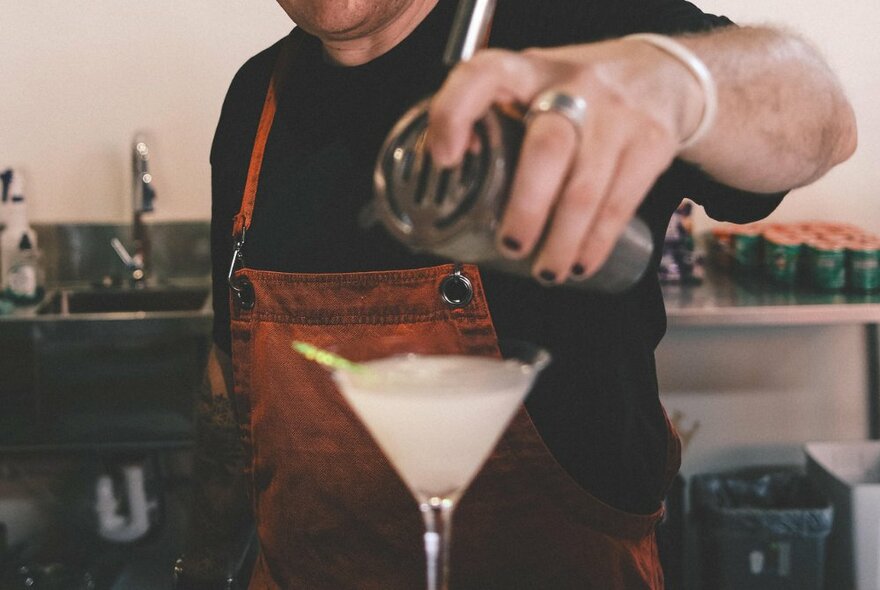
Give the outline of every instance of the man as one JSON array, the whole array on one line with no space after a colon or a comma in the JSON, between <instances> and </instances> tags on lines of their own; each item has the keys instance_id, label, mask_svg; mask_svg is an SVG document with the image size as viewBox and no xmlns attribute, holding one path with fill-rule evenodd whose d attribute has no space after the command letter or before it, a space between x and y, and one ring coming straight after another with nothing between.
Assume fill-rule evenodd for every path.
<instances>
[{"instance_id":1,"label":"man","mask_svg":"<svg viewBox=\"0 0 880 590\"><path fill-rule=\"evenodd\" d=\"M658 282L652 271L627 293L611 296L547 287L596 272L634 213L646 220L659 247L670 214L685 195L701 203L714 218L743 222L767 216L788 189L816 180L856 148L853 114L832 74L809 46L791 35L764 28L735 28L681 0L501 1L494 18L490 47L447 75L440 61L455 5L451 0L278 0L299 29L243 66L230 87L212 148L215 339L201 405L193 540L181 565L188 580L208 584L226 574L230 542L247 521L251 502L262 550L250 588L414 588L424 584L415 506L334 390L318 372L291 359L288 343L293 335L327 345L346 344L355 358L374 353L399 325L442 352L495 351L495 334L536 342L555 355L512 427L460 506L452 562L454 588L662 588L653 530L669 478L678 469L678 443L659 402L652 354L666 327ZM534 255L534 281L467 269L476 285L473 308L447 309L430 297L447 267L438 260L409 253L378 228L359 225L358 214L371 197L371 174L380 145L396 119L417 100L433 93L427 142L437 166L451 166L462 158L474 123L496 102L531 109L522 154L498 236L498 249L511 258ZM244 454L234 442L237 426L246 444ZM623 38L641 32L662 33L665 37ZM236 274L226 283L231 259Z\"/></svg>"}]
</instances>

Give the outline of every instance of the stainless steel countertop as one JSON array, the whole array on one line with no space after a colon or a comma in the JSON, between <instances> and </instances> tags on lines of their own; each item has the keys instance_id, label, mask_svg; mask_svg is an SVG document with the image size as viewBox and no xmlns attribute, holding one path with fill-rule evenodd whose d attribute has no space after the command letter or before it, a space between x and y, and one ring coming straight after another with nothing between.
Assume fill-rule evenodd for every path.
<instances>
[{"instance_id":1,"label":"stainless steel countertop","mask_svg":"<svg viewBox=\"0 0 880 590\"><path fill-rule=\"evenodd\" d=\"M664 285L663 294L670 327L696 327L766 325L812 325L880 323L880 292L871 294L837 293L824 293L799 287L788 289L771 284L765 279L754 277L736 277L710 268L704 282L699 285Z\"/></svg>"}]
</instances>

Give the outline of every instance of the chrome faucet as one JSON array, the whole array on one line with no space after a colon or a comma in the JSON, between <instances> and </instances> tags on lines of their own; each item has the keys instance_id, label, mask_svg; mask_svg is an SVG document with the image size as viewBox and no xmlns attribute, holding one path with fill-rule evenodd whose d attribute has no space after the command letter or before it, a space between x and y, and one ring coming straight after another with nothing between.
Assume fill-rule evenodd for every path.
<instances>
[{"instance_id":1,"label":"chrome faucet","mask_svg":"<svg viewBox=\"0 0 880 590\"><path fill-rule=\"evenodd\" d=\"M150 150L143 135L138 134L134 138L132 146L132 208L133 212L132 233L134 252L130 255L118 239L114 238L110 243L131 273L132 284L136 287L144 287L146 278L146 273L150 267L150 254L151 246L147 227L143 221L143 214L153 212L153 202L155 198L155 191L152 186L152 176L149 169Z\"/></svg>"}]
</instances>

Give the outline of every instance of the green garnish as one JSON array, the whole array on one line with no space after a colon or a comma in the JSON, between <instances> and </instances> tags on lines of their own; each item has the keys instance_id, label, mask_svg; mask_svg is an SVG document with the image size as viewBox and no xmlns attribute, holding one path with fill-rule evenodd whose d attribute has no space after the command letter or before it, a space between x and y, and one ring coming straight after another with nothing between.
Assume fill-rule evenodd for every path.
<instances>
[{"instance_id":1,"label":"green garnish","mask_svg":"<svg viewBox=\"0 0 880 590\"><path fill-rule=\"evenodd\" d=\"M368 369L365 365L351 361L331 352L302 341L293 341L291 346L293 350L297 352L309 360L313 361L330 368L351 372L363 372Z\"/></svg>"}]
</instances>

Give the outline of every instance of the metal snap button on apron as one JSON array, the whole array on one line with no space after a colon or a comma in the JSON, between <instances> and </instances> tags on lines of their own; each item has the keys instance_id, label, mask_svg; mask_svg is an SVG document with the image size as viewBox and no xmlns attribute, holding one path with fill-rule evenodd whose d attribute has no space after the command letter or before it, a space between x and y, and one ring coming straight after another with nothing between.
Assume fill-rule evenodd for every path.
<instances>
[{"instance_id":1,"label":"metal snap button on apron","mask_svg":"<svg viewBox=\"0 0 880 590\"><path fill-rule=\"evenodd\" d=\"M244 310L249 310L253 309L255 302L255 298L253 286L247 277L234 277L235 270L238 264L243 262L243 250L246 234L246 228L243 228L240 234L235 240L235 244L227 277L227 283L234 295L237 305Z\"/></svg>"},{"instance_id":2,"label":"metal snap button on apron","mask_svg":"<svg viewBox=\"0 0 880 590\"><path fill-rule=\"evenodd\" d=\"M469 304L473 298L473 286L471 282L461 271L460 266L456 266L454 272L443 279L440 285L440 293L443 300L452 307L463 307Z\"/></svg>"},{"instance_id":3,"label":"metal snap button on apron","mask_svg":"<svg viewBox=\"0 0 880 590\"><path fill-rule=\"evenodd\" d=\"M237 305L244 310L252 310L255 304L255 296L252 283L245 277L234 278L230 283L230 286L235 298Z\"/></svg>"}]
</instances>

